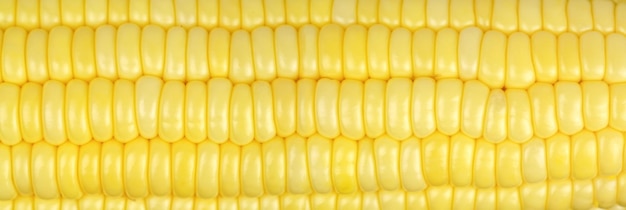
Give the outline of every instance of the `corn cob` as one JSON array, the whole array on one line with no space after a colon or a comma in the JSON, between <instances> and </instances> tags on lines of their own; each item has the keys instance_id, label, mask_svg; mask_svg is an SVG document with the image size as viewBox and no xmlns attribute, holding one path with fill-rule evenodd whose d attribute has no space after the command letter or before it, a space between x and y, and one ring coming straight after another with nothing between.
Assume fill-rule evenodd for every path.
<instances>
[{"instance_id":1,"label":"corn cob","mask_svg":"<svg viewBox=\"0 0 626 210\"><path fill-rule=\"evenodd\" d=\"M141 75L153 75L168 81L205 81L211 78L227 78L234 83L251 83L259 80L270 81L276 78L303 79L351 79L355 80L429 77L442 78L478 79L492 88L529 88L534 82L579 81L603 80L611 84L626 81L626 72L619 70L626 66L626 36L613 33L606 36L596 31L583 32L580 36L567 32L557 36L546 31L538 31L530 35L519 32L508 35L500 31L483 31L475 27L466 28L458 32L448 27L436 32L431 29L422 29L412 32L405 28L390 29L382 25L374 25L368 29L359 25L353 25L343 29L338 25L326 25L320 28L310 25L297 29L289 25L283 25L273 30L267 27L256 28L250 32L238 30L231 33L222 28L208 30L196 27L189 30L179 27L173 27L166 31L159 26L151 25L142 28L134 24L125 24L117 28L109 25L101 26L94 30L84 27L73 30L64 26L55 27L48 32L40 29L30 31L17 27L8 28L3 34L1 76L0 81L21 84L32 82L42 83L51 79L66 82L72 79L91 80L96 78L137 80Z\"/></svg>"},{"instance_id":2,"label":"corn cob","mask_svg":"<svg viewBox=\"0 0 626 210\"><path fill-rule=\"evenodd\" d=\"M46 200L30 197L19 197L12 201L0 201L0 209L4 210L17 209L103 209L190 209L205 210L228 209L319 209L327 210L336 209L417 209L440 208L452 209L474 207L478 209L494 209L500 207L522 208L507 198L516 198L526 201L522 204L526 207L533 207L539 209L559 209L570 208L570 200L556 200L562 197L551 197L539 199L535 199L533 193L541 193L545 195L549 191L532 191L530 187L520 188L520 192L503 190L474 190L470 188L455 188L445 187L440 189L417 193L397 191L361 192L353 194L323 194L297 195L287 194L279 196L265 196L257 198L217 198L211 199L167 197L152 196L144 199L130 199L123 197L112 197L100 195L93 195L85 196L79 200L62 199ZM438 196L438 193L453 191L454 196ZM617 206L608 208L616 210L625 208Z\"/></svg>"},{"instance_id":3,"label":"corn cob","mask_svg":"<svg viewBox=\"0 0 626 210\"><path fill-rule=\"evenodd\" d=\"M57 147L46 143L21 143L12 147L1 145L0 173L2 190L0 200L9 200L19 196L35 196L42 199L78 199L88 195L125 196L132 199L141 199L150 196L198 197L207 199L244 197L255 198L266 195L349 194L364 192L397 192L442 194L436 198L451 196L451 191L492 191L516 197L538 197L545 200L554 195L575 207L591 207L592 201L601 203L603 207L626 203L626 176L623 172L623 134L611 128L596 132L585 131L572 136L558 134L545 140L537 138L520 145L509 140L496 144L458 134L451 136L436 133L423 139L413 137L400 142L387 136L374 139L366 138L356 142L341 136L333 140L316 135L306 138L296 135L285 138L276 137L270 141L239 146L230 143L218 144L207 141L195 143L186 140L170 143L157 139L146 140L141 138L125 143L110 141L102 143L93 141L81 147L68 142ZM450 206L450 201L440 201Z\"/></svg>"},{"instance_id":4,"label":"corn cob","mask_svg":"<svg viewBox=\"0 0 626 210\"><path fill-rule=\"evenodd\" d=\"M13 201L5 202L1 209L49 209L195 209L202 210L227 209L343 209L380 208L384 209L415 208L423 209L428 207L428 201L435 201L435 198L428 200L428 196L424 193L406 193L401 191L391 192L382 192L357 193L349 195L325 194L299 195L265 196L257 198L215 198L215 199L164 197L153 196L145 199L137 199L133 200L122 197L111 197L99 195L85 196L79 200L60 199L46 200L29 197L19 197ZM473 205L473 200L466 199L455 204L457 205Z\"/></svg>"},{"instance_id":5,"label":"corn cob","mask_svg":"<svg viewBox=\"0 0 626 210\"><path fill-rule=\"evenodd\" d=\"M74 0L52 1L30 0L8 0L0 8L0 28L7 28L11 26L21 26L30 29L40 28L49 29L55 26L63 25L75 28L82 26L97 27L104 24L119 25L129 22L141 25L154 24L166 27L181 26L188 28L198 26L208 28L223 27L229 30L244 29L249 30L262 26L275 27L282 24L288 24L298 27L306 24L323 25L333 23L345 26L356 24L368 26L379 23L392 27L405 27L413 30L426 27L438 30L448 26L459 30L471 26L511 33L517 31L532 33L542 29L557 33L569 31L578 34L591 30L607 33L615 32L626 33L626 3L603 0L586 1L530 0L523 1L499 0L492 1L450 0L443 1L431 0L397 0L389 1L369 0L359 1L325 0L321 1L295 0L282 1L274 0L255 0L247 1L211 0L193 1L187 0L165 1L134 0L128 1L96 1Z\"/></svg>"},{"instance_id":6,"label":"corn cob","mask_svg":"<svg viewBox=\"0 0 626 210\"><path fill-rule=\"evenodd\" d=\"M563 209L620 208L626 205L626 178L622 170L626 113L622 109L626 38L626 4L620 0L570 1L449 0L439 1L408 0L312 1L290 0L110 1L69 1L8 0L0 4L0 115L0 209L336 209L467 209Z\"/></svg>"},{"instance_id":7,"label":"corn cob","mask_svg":"<svg viewBox=\"0 0 626 210\"><path fill-rule=\"evenodd\" d=\"M14 145L22 141L35 143L43 140L56 146L68 141L81 146L93 139L101 142L114 139L125 143L140 136L147 139L158 137L168 142L175 142L185 138L197 143L206 139L216 143L231 142L238 145L246 145L252 141L265 142L276 136L286 137L295 134L307 137L317 133L327 138L342 136L355 141L364 137L375 138L385 134L399 140L414 136L423 138L437 131L449 136L459 132L474 138L484 137L488 142L499 143L506 139L523 144L534 136L547 138L559 132L570 136L583 130L596 131L609 127L622 132L626 130L626 117L623 105L626 100L626 84L609 84L599 81L586 81L579 83L563 81L555 84L535 83L528 89L489 89L486 84L473 80L465 82L458 79L442 79L420 78L413 80L405 78L394 78L387 81L370 79L364 82L352 80L299 80L277 79L272 82L258 81L251 84L234 84L223 78L210 79L207 83L197 82L164 81L152 76L142 76L135 82L119 79L114 83L100 77L89 82L73 80L66 84L52 80L42 84L28 83L21 87L8 83L0 83L0 93L4 98L0 103L0 120L0 141L7 145Z\"/></svg>"}]
</instances>

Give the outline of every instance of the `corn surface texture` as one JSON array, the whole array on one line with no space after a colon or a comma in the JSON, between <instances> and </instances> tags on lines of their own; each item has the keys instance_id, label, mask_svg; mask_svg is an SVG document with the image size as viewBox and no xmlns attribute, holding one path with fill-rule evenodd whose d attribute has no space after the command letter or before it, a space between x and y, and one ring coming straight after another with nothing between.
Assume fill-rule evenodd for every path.
<instances>
[{"instance_id":1,"label":"corn surface texture","mask_svg":"<svg viewBox=\"0 0 626 210\"><path fill-rule=\"evenodd\" d=\"M297 209L620 209L626 206L626 0L103 0L0 0L0 210L47 209L224 209Z\"/></svg>"},{"instance_id":2,"label":"corn surface texture","mask_svg":"<svg viewBox=\"0 0 626 210\"><path fill-rule=\"evenodd\" d=\"M518 143L525 143L533 137L548 138L558 133L574 135L582 131L596 132L609 127L620 132L626 131L626 95L626 85L592 81L575 82L561 81L554 84L536 82L529 89L491 89L485 84L475 80L464 82L458 79L435 80L423 77L413 80L405 78L394 78L386 81L371 79L365 81L320 79L316 80L304 79L296 81L280 78L271 82L257 81L251 84L234 84L225 78L214 78L206 82L163 81L155 76L142 76L135 82L121 79L114 82L100 78L90 81L72 80L66 84L53 80L41 84L27 83L22 86L6 83L0 84L0 94L6 97L0 102L1 119L0 142L7 145L14 145L21 142L36 143L42 141L59 146L67 141L80 146L94 140L101 142L112 140L125 143L140 136L147 139L158 137L168 142L176 142L184 138L197 143L206 140L220 144L229 141L237 145L245 145L253 141L263 143L277 136L284 137L296 134L307 137L316 134L329 138L343 137L353 140L379 137L386 134L400 141L413 136L424 138L438 131L449 136L459 133L496 144L508 139Z\"/></svg>"},{"instance_id":3,"label":"corn surface texture","mask_svg":"<svg viewBox=\"0 0 626 210\"><path fill-rule=\"evenodd\" d=\"M166 1L150 0L99 1L87 0L63 0L55 1L33 0L6 0L0 8L0 28L18 26L30 30L38 28L49 29L60 25L76 28L83 26L97 27L106 24L119 26L129 22L143 26L153 24L168 27L181 26L187 28L198 26L206 28L222 27L232 31L239 29L251 30L261 26L276 27L282 24L287 24L299 27L308 24L318 25L337 24L344 26L355 24L366 26L377 24L383 24L393 28L404 27L413 30L421 28L431 28L437 30L447 27L458 29L474 26L487 30L491 29L501 31L508 34L518 31L530 34L543 29L557 34L568 32L579 34L587 31L612 32L626 33L626 2L619 0L527 0L523 1L511 0L393 0L389 1L379 0L285 0L251 0L241 1L219 0L170 0Z\"/></svg>"},{"instance_id":4,"label":"corn surface texture","mask_svg":"<svg viewBox=\"0 0 626 210\"><path fill-rule=\"evenodd\" d=\"M462 193L462 202L477 202L473 196L480 192L492 192L497 202L511 202L507 196L517 197L522 203L508 203L515 206L528 205L542 209L554 204L564 208L582 201L586 208L592 208L592 201L605 208L626 202L621 193L625 191L623 168L623 134L612 129L605 129L598 132L583 131L572 137L560 134L546 139L535 138L521 145L509 140L496 144L458 134L449 137L438 132L422 139L412 137L401 141L385 136L373 139L367 138L355 141L342 137L331 139L316 135L307 138L295 135L284 138L278 137L264 143L254 142L241 147L231 143L216 144L208 141L196 143L186 140L170 143L158 138L147 140L140 137L124 144L116 141L98 142L94 141L81 146L68 142L56 147L45 142L33 143L21 143L11 147L2 144L0 150L11 155L10 161L1 161L2 177L14 177L0 182L5 190L0 199L5 200L25 196L34 196L39 199L79 199L89 195L136 199L146 199L152 196L171 196L183 199L191 198L214 199L261 198L265 196L301 195L350 196L361 193L378 193L379 198L384 195L423 194L430 196L430 206L434 202L452 205L450 196Z\"/></svg>"},{"instance_id":5,"label":"corn surface texture","mask_svg":"<svg viewBox=\"0 0 626 210\"><path fill-rule=\"evenodd\" d=\"M232 82L249 84L255 81L271 81L277 78L298 79L349 79L354 80L431 77L436 79L457 78L465 81L478 80L493 88L528 88L536 82L554 83L558 81L604 81L611 84L626 82L626 41L626 36L620 33L604 34L598 31L587 31L580 34L569 32L557 34L542 30L531 33L515 32L509 34L496 30L485 30L475 27L469 27L458 30L451 28L443 28L437 31L429 28L424 28L412 31L402 27L393 28L380 24L375 24L368 28L362 25L351 25L344 28L337 24L328 24L321 27L308 24L298 28L291 25L280 25L274 29L266 26L253 29L229 31L224 28L207 29L199 27L187 29L178 26L167 29L157 25L142 26L132 23L126 23L118 27L103 25L94 29L85 26L75 29L65 26L57 26L49 30L37 29L28 31L20 27L12 27L0 32L1 39L0 64L0 81L22 85L27 82L43 83L49 80L56 80L66 83L73 79L89 81L95 78L136 80L143 75L152 75L167 81L207 81L212 78L227 78Z\"/></svg>"}]
</instances>

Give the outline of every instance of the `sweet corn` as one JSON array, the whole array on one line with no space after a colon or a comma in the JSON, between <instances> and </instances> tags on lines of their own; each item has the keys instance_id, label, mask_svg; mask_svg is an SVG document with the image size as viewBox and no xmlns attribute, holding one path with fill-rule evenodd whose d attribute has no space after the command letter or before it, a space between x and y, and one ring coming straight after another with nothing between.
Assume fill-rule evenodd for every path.
<instances>
[{"instance_id":1,"label":"sweet corn","mask_svg":"<svg viewBox=\"0 0 626 210\"><path fill-rule=\"evenodd\" d=\"M484 1L457 0L447 1L425 0L385 1L372 0L362 1L334 1L330 0L318 1L294 0L285 1L267 0L238 1L218 0L208 0L198 1L180 0L164 2L143 0L123 1L105 1L65 0L61 1L11 0L4 3L0 10L0 28L7 28L11 26L21 26L30 29L41 28L48 29L61 25L77 28L81 26L97 27L104 24L119 25L129 22L141 25L154 24L166 27L181 26L187 28L198 26L207 28L222 27L232 30L242 29L250 30L260 26L275 27L282 24L289 24L297 27L307 24L312 24L320 26L333 23L345 26L356 24L367 26L380 23L392 28L405 27L413 30L426 27L438 30L449 26L458 30L471 26L476 26L486 30L492 29L508 33L519 31L526 33L533 33L543 28L555 33L571 32L579 34L583 32L593 30L605 33L617 32L626 33L626 22L621 17L626 14L626 3L617 0L571 1L546 1L532 0L519 2L506 0Z\"/></svg>"},{"instance_id":2,"label":"sweet corn","mask_svg":"<svg viewBox=\"0 0 626 210\"><path fill-rule=\"evenodd\" d=\"M93 142L80 147L68 142L58 147L42 142L33 144L21 143L13 147L1 146L12 158L3 159L3 171L10 179L3 179L3 203L17 205L34 205L43 205L63 205L75 202L80 206L109 205L121 205L125 202L145 200L145 205L184 203L213 200L233 202L228 207L244 201L257 203L272 197L297 206L324 205L332 199L341 199L333 202L370 206L365 200L353 202L372 193L372 201L386 206L423 205L432 207L502 205L514 207L529 206L544 208L593 207L592 201L598 201L600 207L606 208L626 202L622 197L615 197L616 193L623 191L622 158L624 144L622 133L610 128L594 133L586 131L571 137L559 134L545 140L537 138L520 145L509 140L496 144L458 134L451 136L436 133L423 139L413 138L401 141L385 136L374 139L365 138L357 142L341 137L332 140L317 135L307 138L296 135L285 138L278 137L264 144L253 143L240 147L231 143L218 144L210 142L194 143L187 140L171 143L158 139L147 140L140 138L124 144L115 141ZM47 166L54 171L42 174L43 167L33 170L37 166ZM376 164L372 165L361 159L373 159ZM67 171L79 172L68 177ZM78 194L68 190L77 188ZM363 177L375 177L372 181Z\"/></svg>"},{"instance_id":3,"label":"sweet corn","mask_svg":"<svg viewBox=\"0 0 626 210\"><path fill-rule=\"evenodd\" d=\"M196 143L186 140L170 143L158 138L149 140L141 138L125 143L115 141L93 142L80 146L67 142L57 147L44 142L31 144L24 142L11 147L2 144L0 149L10 155L1 162L3 179L0 184L4 188L1 200L11 200L21 196L34 196L38 199L83 199L95 196L126 197L130 199L148 199L152 196L164 196L183 199L196 197L204 199L227 198L262 198L266 196L333 194L340 196L377 192L382 196L386 194L427 193L432 205L452 205L451 192L473 193L491 189L500 202L511 202L507 196L521 197L521 202L507 203L513 205L547 206L552 202L560 202L561 197L570 194L572 200L563 205L578 207L592 204L577 204L583 200L598 201L603 208L626 202L619 192L623 191L622 159L624 144L622 133L609 128L598 132L585 131L571 137L561 134L545 139L535 138L522 145L509 140L497 144L459 134L446 136L438 132L422 139L413 137L400 142L388 136L354 141L341 137L330 139L317 135L306 138L295 134L286 138L276 137L268 142L260 144L255 142L241 147L231 143L218 144L207 141ZM476 200L462 196L463 203ZM527 197L539 197L540 199L523 200ZM548 193L549 189L563 192ZM374 159L371 163L363 160Z\"/></svg>"},{"instance_id":4,"label":"sweet corn","mask_svg":"<svg viewBox=\"0 0 626 210\"><path fill-rule=\"evenodd\" d=\"M419 208L429 208L428 202L436 201L437 198L428 199L428 195L424 193L408 193L400 191L387 192L381 191L377 192L371 192L348 194L321 194L301 195L287 194L279 196L268 195L256 198L248 198L244 197L234 198L223 197L208 199L196 197L185 198L164 196L152 196L142 199L132 199L125 197L116 197L100 195L88 195L76 200L68 199L56 199L48 200L27 196L21 196L11 201L0 201L1 209L194 209L203 210L226 209L359 209L364 208L389 209L406 208L410 209ZM473 202L465 200L455 202L455 205L473 205Z\"/></svg>"},{"instance_id":5,"label":"sweet corn","mask_svg":"<svg viewBox=\"0 0 626 210\"><path fill-rule=\"evenodd\" d=\"M528 89L489 89L486 84L473 80L465 82L458 79L434 80L430 78L407 79L395 78L385 81L371 79L364 82L353 80L342 81L323 79L316 81L304 79L296 82L286 79L277 79L272 82L258 81L251 84L235 84L223 78L211 79L206 83L196 81L185 84L179 81L164 81L152 76L142 76L135 82L119 79L114 83L100 77L89 82L73 80L66 84L51 80L42 84L28 83L21 87L8 83L0 83L0 94L5 97L0 103L1 118L0 141L7 145L15 145L22 141L33 143L44 141L53 145L60 145L67 141L81 146L92 140L103 142L112 139L125 143L140 136L147 139L158 137L170 143L185 139L198 143L206 139L216 143L232 142L237 145L245 145L253 141L265 142L276 136L286 137L295 134L307 137L316 133L327 138L345 137L349 139L376 138L386 134L395 139L402 140L413 136L423 138L437 131L449 136L460 132L473 138L484 138L487 142L498 143L508 139L518 143L528 142L533 136L547 138L559 133L572 136L582 131L596 132L608 127L624 132L626 120L622 110L624 85L598 81L544 83L535 83Z\"/></svg>"},{"instance_id":6,"label":"sweet corn","mask_svg":"<svg viewBox=\"0 0 626 210\"><path fill-rule=\"evenodd\" d=\"M157 76L167 81L206 81L212 78L227 78L234 83L251 83L255 81L271 81L277 78L300 79L350 79L354 80L431 77L438 79L459 78L465 81L477 79L492 88L528 88L536 82L554 83L558 81L604 81L611 84L626 82L626 74L619 70L625 67L626 54L623 50L626 45L626 37L618 33L603 34L597 31L587 31L579 34L564 32L559 35L542 30L531 33L515 32L509 34L496 30L484 31L476 27L469 27L458 31L451 28L443 28L437 32L427 27L413 32L401 27L393 29L378 23L368 28L360 25L353 25L343 28L335 23L319 27L308 24L296 29L293 25L281 25L276 28L260 27L250 31L238 30L230 32L223 28L215 28L210 31L199 27L188 29L173 27L166 30L156 25L142 26L130 23L126 23L116 28L110 25L99 26L95 30L88 27L70 28L66 26L57 26L48 31L39 29L28 31L19 27L10 27L3 31L1 81L22 85L27 82L43 83L49 80L56 80L66 83L73 79L89 81L96 78L137 80L140 76L147 75Z\"/></svg>"},{"instance_id":7,"label":"sweet corn","mask_svg":"<svg viewBox=\"0 0 626 210\"><path fill-rule=\"evenodd\" d=\"M250 0L102 1L63 0L59 1L9 0L0 4L0 209L468 209L622 209L626 204L626 183L624 153L626 73L626 3L621 0L566 1L554 0L443 0L336 0Z\"/></svg>"}]
</instances>

